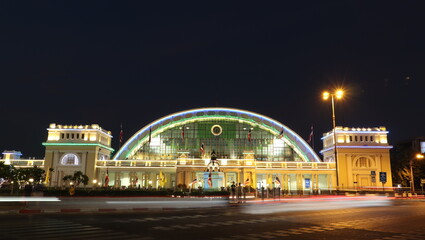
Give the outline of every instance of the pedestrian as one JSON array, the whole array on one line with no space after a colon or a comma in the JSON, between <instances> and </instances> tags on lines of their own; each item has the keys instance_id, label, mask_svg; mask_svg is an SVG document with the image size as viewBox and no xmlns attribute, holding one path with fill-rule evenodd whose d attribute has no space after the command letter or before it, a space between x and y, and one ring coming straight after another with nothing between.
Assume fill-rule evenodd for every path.
<instances>
[{"instance_id":1,"label":"pedestrian","mask_svg":"<svg viewBox=\"0 0 425 240\"><path fill-rule=\"evenodd\" d=\"M237 199L241 199L243 191L243 187L242 187L241 183L239 183L237 189Z\"/></svg>"},{"instance_id":2,"label":"pedestrian","mask_svg":"<svg viewBox=\"0 0 425 240\"><path fill-rule=\"evenodd\" d=\"M234 180L231 186L231 191L232 197L234 200L236 193L236 186Z\"/></svg>"}]
</instances>

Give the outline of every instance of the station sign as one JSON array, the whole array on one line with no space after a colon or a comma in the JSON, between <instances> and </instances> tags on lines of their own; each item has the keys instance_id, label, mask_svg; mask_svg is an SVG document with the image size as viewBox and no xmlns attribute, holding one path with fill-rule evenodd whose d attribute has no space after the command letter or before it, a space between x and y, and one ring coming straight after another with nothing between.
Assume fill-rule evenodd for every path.
<instances>
[{"instance_id":1,"label":"station sign","mask_svg":"<svg viewBox=\"0 0 425 240\"><path fill-rule=\"evenodd\" d=\"M308 189L310 188L311 184L311 183L310 179L306 178L305 181L305 188Z\"/></svg>"},{"instance_id":2,"label":"station sign","mask_svg":"<svg viewBox=\"0 0 425 240\"><path fill-rule=\"evenodd\" d=\"M379 174L380 182L385 183L387 182L387 176L386 172L379 172Z\"/></svg>"}]
</instances>

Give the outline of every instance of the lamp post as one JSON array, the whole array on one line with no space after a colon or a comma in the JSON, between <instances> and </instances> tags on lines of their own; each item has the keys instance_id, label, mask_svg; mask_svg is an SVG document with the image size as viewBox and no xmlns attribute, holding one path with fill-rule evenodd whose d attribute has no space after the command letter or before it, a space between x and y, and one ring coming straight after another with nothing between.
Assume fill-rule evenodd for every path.
<instances>
[{"instance_id":1,"label":"lamp post","mask_svg":"<svg viewBox=\"0 0 425 240\"><path fill-rule=\"evenodd\" d=\"M419 153L415 155L415 158L412 158L410 161L410 179L411 185L410 183L412 195L413 194L415 193L414 180L413 173L413 169L412 164L413 166L413 161L414 159L421 160L419 159L424 159L424 155Z\"/></svg>"},{"instance_id":2,"label":"lamp post","mask_svg":"<svg viewBox=\"0 0 425 240\"><path fill-rule=\"evenodd\" d=\"M333 134L334 146L334 155L336 170L336 185L338 191L339 183L339 173L338 169L337 152L337 146L336 127L335 107L335 102L334 98L338 99L342 99L343 95L344 95L344 91L340 89L339 89L332 93L331 93L327 91L323 92L323 99L326 100L328 100L330 96L331 98L332 112Z\"/></svg>"}]
</instances>

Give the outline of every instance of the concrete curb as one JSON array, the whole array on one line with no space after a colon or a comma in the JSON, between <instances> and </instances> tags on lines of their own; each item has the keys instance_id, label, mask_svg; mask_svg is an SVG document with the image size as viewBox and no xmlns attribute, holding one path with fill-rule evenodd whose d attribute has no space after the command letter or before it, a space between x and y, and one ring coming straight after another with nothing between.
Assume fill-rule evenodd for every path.
<instances>
[{"instance_id":1,"label":"concrete curb","mask_svg":"<svg viewBox=\"0 0 425 240\"><path fill-rule=\"evenodd\" d=\"M189 208L191 207L183 208L175 208L165 207L163 208L95 208L89 209L79 208L67 209L69 208L53 209L22 209L10 210L0 211L0 215L15 214L40 214L63 213L103 213L124 212L146 212L150 211L154 212L161 211L168 211L191 210L198 210L202 208ZM223 208L221 207L209 207L209 209L218 208Z\"/></svg>"}]
</instances>

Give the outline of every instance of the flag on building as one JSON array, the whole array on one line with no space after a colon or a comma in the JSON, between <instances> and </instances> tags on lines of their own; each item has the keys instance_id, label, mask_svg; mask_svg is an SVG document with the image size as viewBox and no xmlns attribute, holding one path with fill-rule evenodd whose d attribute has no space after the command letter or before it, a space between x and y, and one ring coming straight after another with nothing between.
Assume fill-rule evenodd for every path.
<instances>
[{"instance_id":1,"label":"flag on building","mask_svg":"<svg viewBox=\"0 0 425 240\"><path fill-rule=\"evenodd\" d=\"M108 177L109 173L108 168L107 169L105 179L105 187L107 187L109 183L109 175Z\"/></svg>"},{"instance_id":2,"label":"flag on building","mask_svg":"<svg viewBox=\"0 0 425 240\"><path fill-rule=\"evenodd\" d=\"M202 142L200 149L200 150L202 153L203 155L205 150L204 149L204 145Z\"/></svg>"},{"instance_id":3,"label":"flag on building","mask_svg":"<svg viewBox=\"0 0 425 240\"><path fill-rule=\"evenodd\" d=\"M165 185L166 181L165 175L164 175L162 171L160 171L159 178L160 182L160 186L163 187Z\"/></svg>"},{"instance_id":4,"label":"flag on building","mask_svg":"<svg viewBox=\"0 0 425 240\"><path fill-rule=\"evenodd\" d=\"M185 138L184 125L182 128L181 135L183 143L184 143Z\"/></svg>"},{"instance_id":5,"label":"flag on building","mask_svg":"<svg viewBox=\"0 0 425 240\"><path fill-rule=\"evenodd\" d=\"M283 126L278 136L278 139L281 139L284 135L284 129Z\"/></svg>"},{"instance_id":6,"label":"flag on building","mask_svg":"<svg viewBox=\"0 0 425 240\"><path fill-rule=\"evenodd\" d=\"M208 184L211 189L212 186L212 180L211 171L209 174L208 180Z\"/></svg>"},{"instance_id":7,"label":"flag on building","mask_svg":"<svg viewBox=\"0 0 425 240\"><path fill-rule=\"evenodd\" d=\"M122 129L120 129L119 144L121 148L123 141L123 135L122 122L120 128Z\"/></svg>"},{"instance_id":8,"label":"flag on building","mask_svg":"<svg viewBox=\"0 0 425 240\"><path fill-rule=\"evenodd\" d=\"M251 129L249 129L248 134L248 141L251 142Z\"/></svg>"},{"instance_id":9,"label":"flag on building","mask_svg":"<svg viewBox=\"0 0 425 240\"><path fill-rule=\"evenodd\" d=\"M152 131L151 130L151 126L149 129L149 135L148 142L151 143L151 135Z\"/></svg>"},{"instance_id":10,"label":"flag on building","mask_svg":"<svg viewBox=\"0 0 425 240\"><path fill-rule=\"evenodd\" d=\"M275 179L275 184L277 185L281 185L280 179L277 177Z\"/></svg>"},{"instance_id":11,"label":"flag on building","mask_svg":"<svg viewBox=\"0 0 425 240\"><path fill-rule=\"evenodd\" d=\"M250 185L250 181L249 177L248 177L245 182L244 184L246 185Z\"/></svg>"},{"instance_id":12,"label":"flag on building","mask_svg":"<svg viewBox=\"0 0 425 240\"><path fill-rule=\"evenodd\" d=\"M311 130L308 141L306 141L310 144L312 142L313 138L313 126L311 126Z\"/></svg>"}]
</instances>

